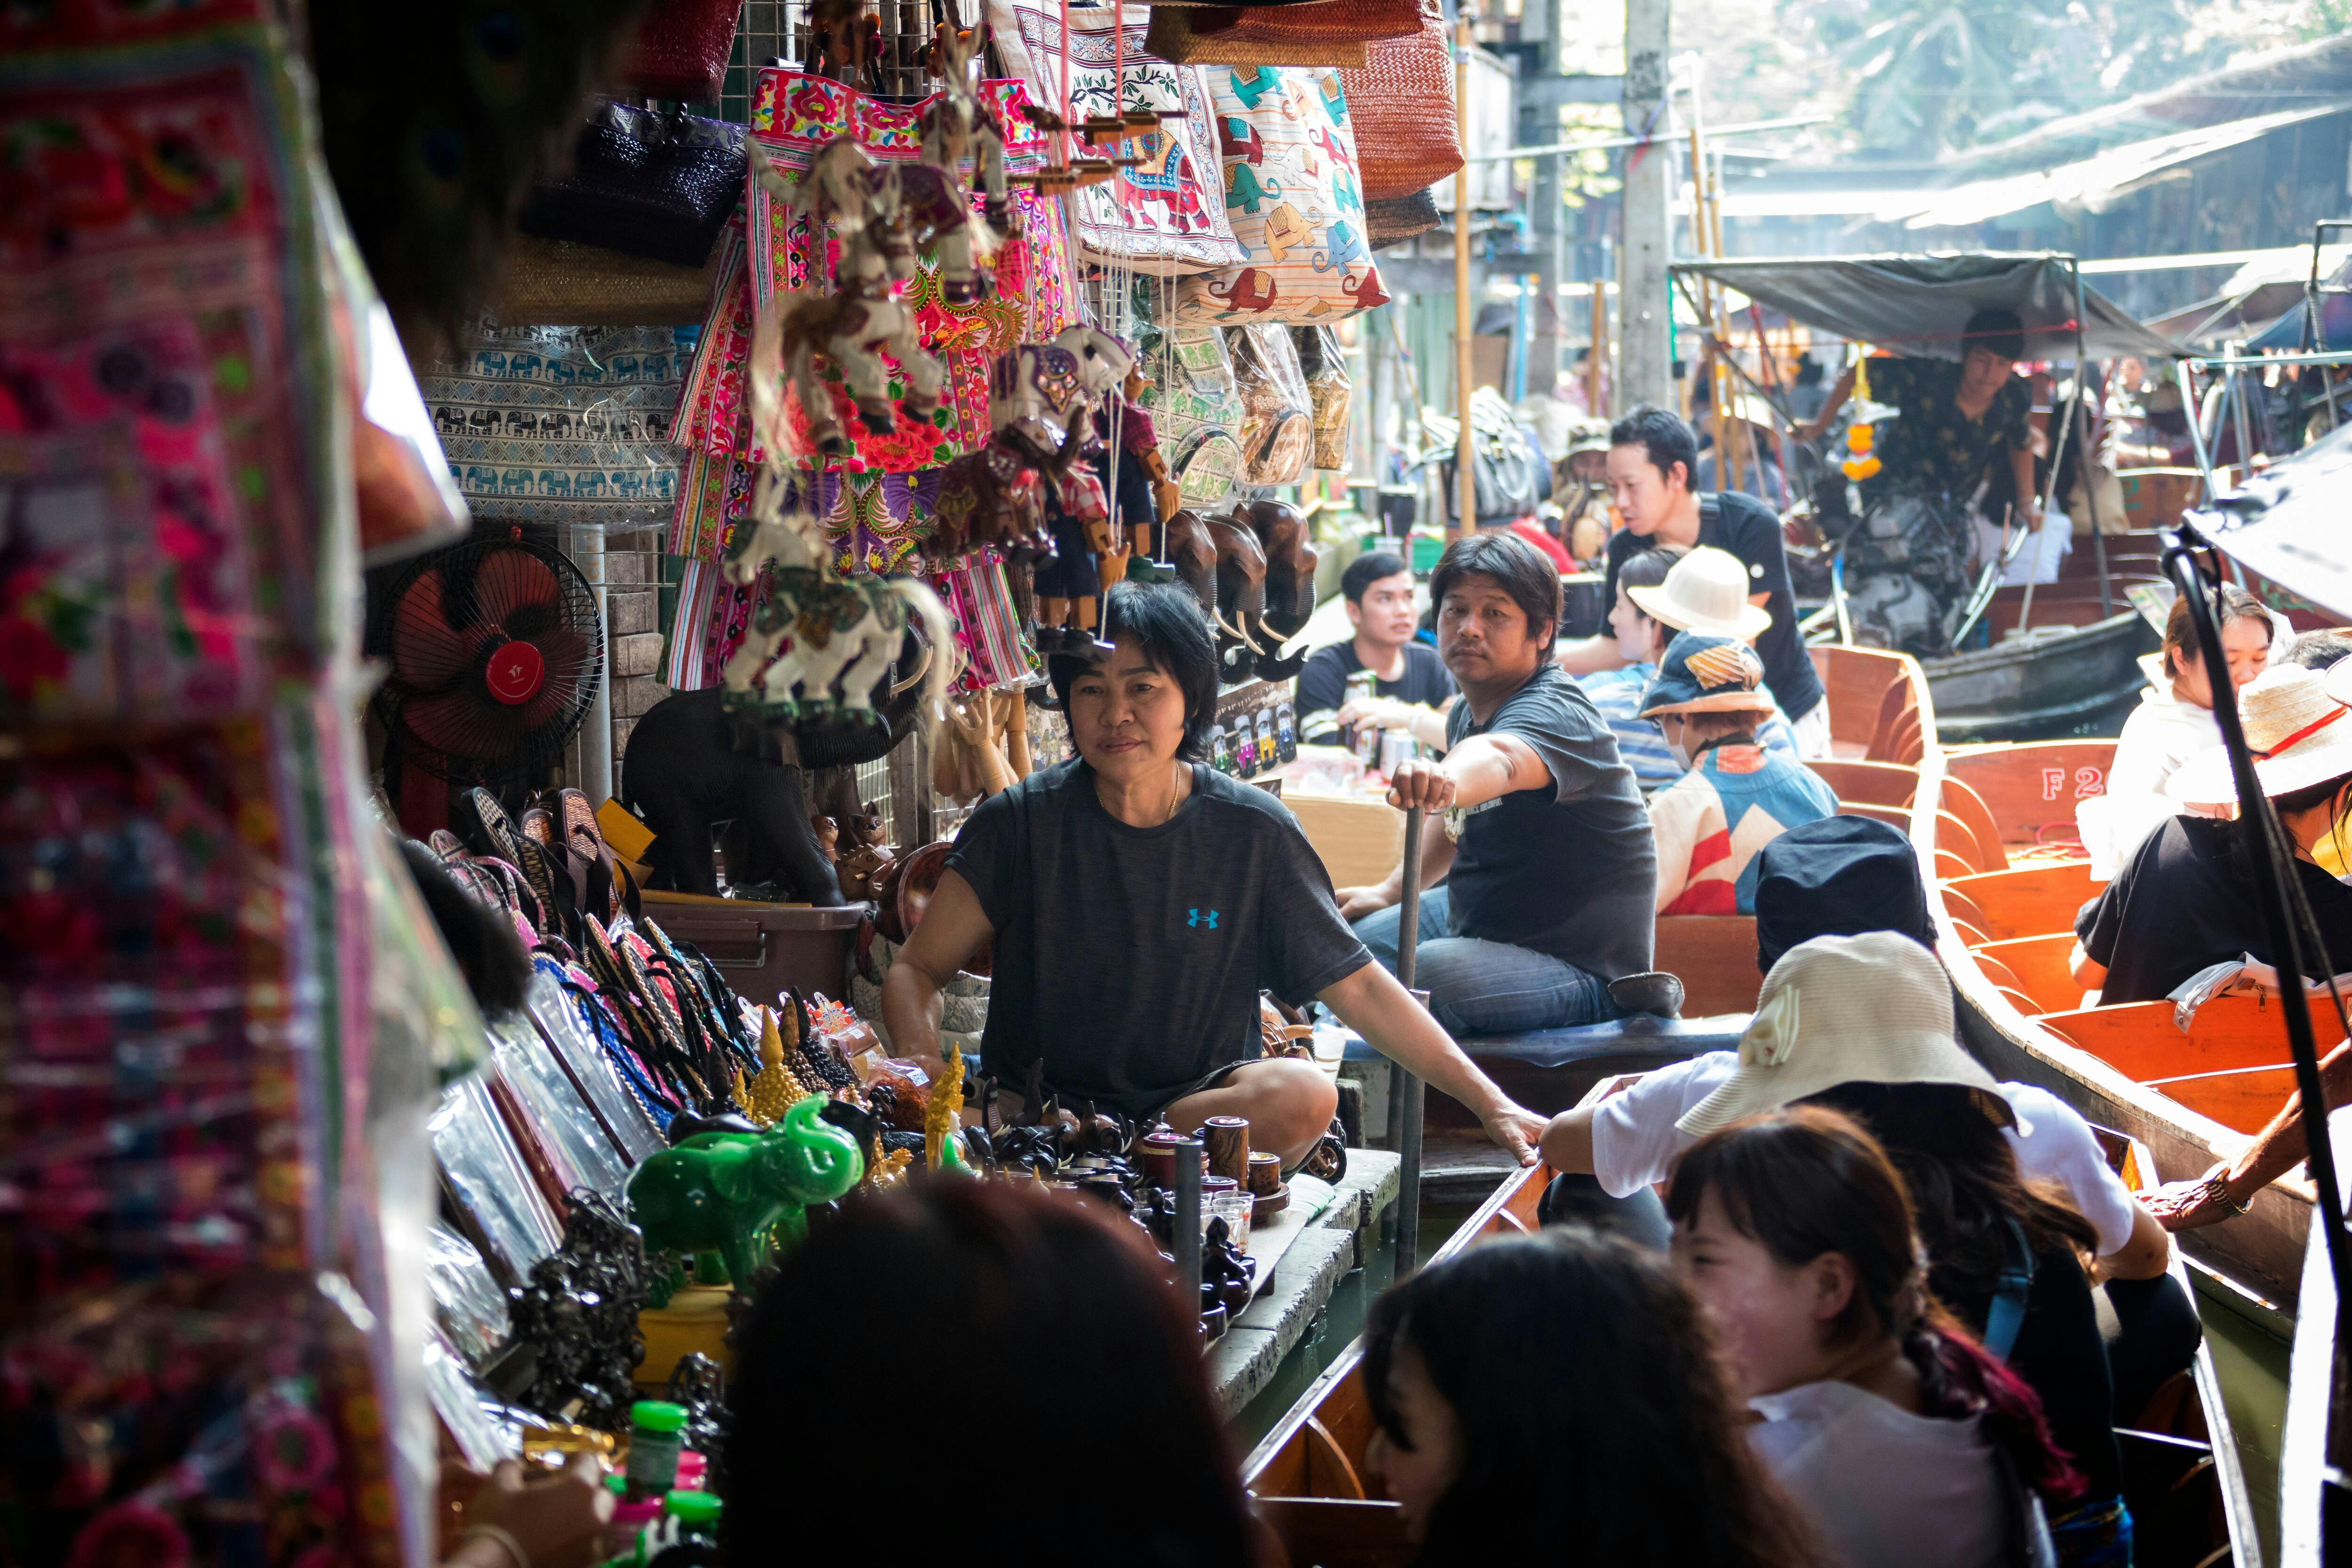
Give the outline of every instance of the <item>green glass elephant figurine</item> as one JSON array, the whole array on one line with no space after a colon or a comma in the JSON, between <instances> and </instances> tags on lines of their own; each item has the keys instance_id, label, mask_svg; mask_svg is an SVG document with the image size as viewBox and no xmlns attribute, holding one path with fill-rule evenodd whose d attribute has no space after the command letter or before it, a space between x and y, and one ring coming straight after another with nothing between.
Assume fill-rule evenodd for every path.
<instances>
[{"instance_id":1,"label":"green glass elephant figurine","mask_svg":"<svg viewBox=\"0 0 2352 1568\"><path fill-rule=\"evenodd\" d=\"M733 1285L745 1286L780 1244L788 1250L805 1235L805 1207L842 1197L861 1180L864 1163L857 1142L848 1131L821 1120L826 1097L811 1094L793 1104L762 1133L703 1132L647 1158L629 1180L628 1199L648 1249L704 1256L715 1253ZM698 1282L712 1282L698 1270Z\"/></svg>"}]
</instances>

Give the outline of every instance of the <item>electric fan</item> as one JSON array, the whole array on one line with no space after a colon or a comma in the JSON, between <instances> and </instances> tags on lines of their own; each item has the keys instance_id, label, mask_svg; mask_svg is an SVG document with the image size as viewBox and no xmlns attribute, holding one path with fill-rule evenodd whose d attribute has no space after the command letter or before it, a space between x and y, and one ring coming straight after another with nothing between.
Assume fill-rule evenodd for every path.
<instances>
[{"instance_id":1,"label":"electric fan","mask_svg":"<svg viewBox=\"0 0 2352 1568\"><path fill-rule=\"evenodd\" d=\"M479 538L421 557L380 598L368 639L369 650L387 662L391 671L379 695L380 713L404 763L458 783L530 784L556 764L588 713L603 669L604 638L589 585L572 563L552 550L523 540L518 528L506 538Z\"/></svg>"}]
</instances>

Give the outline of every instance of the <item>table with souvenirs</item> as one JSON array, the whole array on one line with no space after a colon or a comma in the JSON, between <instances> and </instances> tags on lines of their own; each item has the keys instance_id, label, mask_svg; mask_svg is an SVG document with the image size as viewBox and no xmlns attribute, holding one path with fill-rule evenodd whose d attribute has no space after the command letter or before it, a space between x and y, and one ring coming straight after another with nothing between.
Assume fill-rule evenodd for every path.
<instances>
[{"instance_id":1,"label":"table with souvenirs","mask_svg":"<svg viewBox=\"0 0 2352 1568\"><path fill-rule=\"evenodd\" d=\"M339 15L302 43L261 0L197 0L166 10L68 6L0 15L0 133L32 175L0 209L0 359L19 388L0 434L13 573L0 585L0 904L10 1005L1 1010L0 1358L16 1478L0 1490L0 1530L39 1562L427 1562L440 1529L435 1462L600 1451L621 1467L614 1556L714 1531L731 1318L778 1256L847 1197L929 1172L1085 1189L1199 1275L1204 1352L1229 1412L1263 1384L1362 1250L1396 1187L1395 1157L1355 1149L1329 1179L1283 1171L1233 1122L1188 1139L980 1076L985 974L948 988L945 1069L897 1054L881 1030L878 984L945 857L858 799L811 805L762 878L737 850L677 858L699 824L565 785L565 752L644 638L576 609L567 540L661 530L660 701L634 721L621 779L653 778L680 724L757 737L744 767L843 773L923 736L939 826L1067 747L1041 673L1052 650L1087 643L1117 582L1180 584L1213 620L1222 681L1213 765L1258 780L1297 756L1288 645L1316 605L1317 534L1291 486L1349 465L1349 321L1387 299L1373 249L1435 225L1428 187L1459 167L1444 29L1423 0L1373 0L1333 19L991 0L965 23L887 35L854 4L793 7L796 65L740 66L732 0L661 0L627 48L628 5L582 5L563 58L625 61L556 174L528 173L546 125L420 129L417 83L534 47L488 25L376 56ZM411 838L528 946L525 1005L488 1025L425 920L394 836ZM461 676L506 706L494 733L530 750L530 789L468 787ZM397 612L351 624L360 565L395 567ZM1317 1055L1309 1025L1267 1013L1268 1053ZM412 613L436 616L443 666L398 640ZM470 154L514 187L453 197ZM463 201L520 225L484 248ZM740 121L679 109L737 95Z\"/></svg>"}]
</instances>

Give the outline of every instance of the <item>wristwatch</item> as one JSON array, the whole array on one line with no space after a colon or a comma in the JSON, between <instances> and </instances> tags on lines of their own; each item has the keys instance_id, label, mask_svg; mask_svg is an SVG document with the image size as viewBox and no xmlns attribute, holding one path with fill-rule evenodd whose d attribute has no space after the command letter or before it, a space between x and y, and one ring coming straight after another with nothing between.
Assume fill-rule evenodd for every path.
<instances>
[{"instance_id":1,"label":"wristwatch","mask_svg":"<svg viewBox=\"0 0 2352 1568\"><path fill-rule=\"evenodd\" d=\"M2234 1215L2243 1215L2250 1211L2250 1203L2237 1200L2231 1194L2226 1174L2215 1173L2205 1178L2199 1184L2201 1193L2213 1203L2228 1210Z\"/></svg>"}]
</instances>

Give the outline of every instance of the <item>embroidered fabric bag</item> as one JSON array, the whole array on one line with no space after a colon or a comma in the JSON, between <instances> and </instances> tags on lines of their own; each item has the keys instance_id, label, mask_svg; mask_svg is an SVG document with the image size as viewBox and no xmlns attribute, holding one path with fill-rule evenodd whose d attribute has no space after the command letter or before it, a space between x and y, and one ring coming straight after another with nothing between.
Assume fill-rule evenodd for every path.
<instances>
[{"instance_id":1,"label":"embroidered fabric bag","mask_svg":"<svg viewBox=\"0 0 2352 1568\"><path fill-rule=\"evenodd\" d=\"M1198 67L1172 65L1146 49L1148 7L1121 6L1123 38L1114 37L1112 7L1070 10L1071 46L1067 60L1071 112L1078 119L1139 110L1182 113L1123 142L1115 156L1142 158L1142 165L1119 171L1110 181L1069 193L1073 243L1082 260L1167 276L1229 268L1245 260L1222 201L1222 173L1207 75ZM1060 6L1037 0L989 0L988 18L1007 68L1025 80L1032 101L1059 106L1065 56Z\"/></svg>"},{"instance_id":2,"label":"embroidered fabric bag","mask_svg":"<svg viewBox=\"0 0 2352 1568\"><path fill-rule=\"evenodd\" d=\"M433 365L418 381L453 472L477 521L641 528L668 521L675 509L680 455L667 439L691 337L670 327L490 329L476 338L462 359Z\"/></svg>"},{"instance_id":3,"label":"embroidered fabric bag","mask_svg":"<svg viewBox=\"0 0 2352 1568\"><path fill-rule=\"evenodd\" d=\"M1368 241L1353 135L1339 70L1259 67L1223 68L1211 72L1211 90L1221 138L1226 211L1249 258L1242 267L1179 282L1175 317L1181 321L1227 324L1257 321L1305 324L1339 320L1389 300Z\"/></svg>"}]
</instances>

